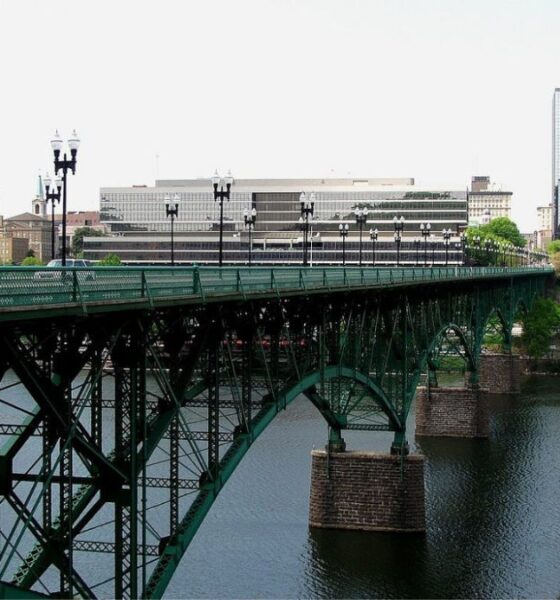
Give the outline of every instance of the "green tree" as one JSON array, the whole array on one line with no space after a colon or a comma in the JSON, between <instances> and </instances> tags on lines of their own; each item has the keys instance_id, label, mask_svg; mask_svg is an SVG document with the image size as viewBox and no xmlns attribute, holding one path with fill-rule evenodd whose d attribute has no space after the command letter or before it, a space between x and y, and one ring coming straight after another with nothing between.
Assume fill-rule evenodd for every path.
<instances>
[{"instance_id":1,"label":"green tree","mask_svg":"<svg viewBox=\"0 0 560 600\"><path fill-rule=\"evenodd\" d=\"M42 264L41 260L33 256L27 256L21 263L22 266L41 266Z\"/></svg>"},{"instance_id":2,"label":"green tree","mask_svg":"<svg viewBox=\"0 0 560 600\"><path fill-rule=\"evenodd\" d=\"M118 255L114 254L111 254L107 255L97 263L100 266L121 266L121 261Z\"/></svg>"},{"instance_id":3,"label":"green tree","mask_svg":"<svg viewBox=\"0 0 560 600\"><path fill-rule=\"evenodd\" d=\"M492 220L487 224L480 227L486 236L491 235L519 247L524 247L526 243L525 239L521 234L515 222L507 217L499 217Z\"/></svg>"},{"instance_id":4,"label":"green tree","mask_svg":"<svg viewBox=\"0 0 560 600\"><path fill-rule=\"evenodd\" d=\"M523 319L523 333L521 338L521 342L527 353L531 357L538 358L548 353L552 337L560 325L560 306L550 298L538 298L535 302L532 309Z\"/></svg>"},{"instance_id":5,"label":"green tree","mask_svg":"<svg viewBox=\"0 0 560 600\"><path fill-rule=\"evenodd\" d=\"M31 248L29 248L27 252L26 257L35 257L35 251Z\"/></svg>"},{"instance_id":6,"label":"green tree","mask_svg":"<svg viewBox=\"0 0 560 600\"><path fill-rule=\"evenodd\" d=\"M78 256L83 250L83 237L104 237L107 235L103 232L98 230L91 227L81 227L76 229L73 236L72 241L72 252L73 256Z\"/></svg>"},{"instance_id":7,"label":"green tree","mask_svg":"<svg viewBox=\"0 0 560 600\"><path fill-rule=\"evenodd\" d=\"M554 240L549 243L547 247L547 252L551 255L553 255L560 252L560 240Z\"/></svg>"}]
</instances>

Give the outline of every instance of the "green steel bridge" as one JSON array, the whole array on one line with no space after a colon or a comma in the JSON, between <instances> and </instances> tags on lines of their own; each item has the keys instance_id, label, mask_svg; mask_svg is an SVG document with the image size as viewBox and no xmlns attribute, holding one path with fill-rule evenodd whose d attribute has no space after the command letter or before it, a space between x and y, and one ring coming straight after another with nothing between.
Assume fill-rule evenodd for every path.
<instances>
[{"instance_id":1,"label":"green steel bridge","mask_svg":"<svg viewBox=\"0 0 560 600\"><path fill-rule=\"evenodd\" d=\"M436 376L442 349L455 351L476 382L482 342L489 322L498 323L506 349L511 343L511 329L520 310L528 310L537 296L543 293L553 270L547 267L491 268L456 267L442 268L201 268L191 268L0 269L0 598L63 597L160 598L216 497L254 441L278 413L302 393L316 406L328 425L328 447L334 451L344 448L343 431L394 431L393 453L407 453L406 420L421 376Z\"/></svg>"}]
</instances>

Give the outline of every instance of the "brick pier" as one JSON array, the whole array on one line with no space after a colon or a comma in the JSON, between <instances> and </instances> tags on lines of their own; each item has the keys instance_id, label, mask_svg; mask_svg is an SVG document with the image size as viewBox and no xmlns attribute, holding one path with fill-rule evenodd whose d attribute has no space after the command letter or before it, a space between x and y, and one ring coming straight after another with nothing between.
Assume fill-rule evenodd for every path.
<instances>
[{"instance_id":1,"label":"brick pier","mask_svg":"<svg viewBox=\"0 0 560 600\"><path fill-rule=\"evenodd\" d=\"M485 395L486 391L477 386L463 388L441 387L424 387L418 387L416 397L416 436L458 437L472 438L477 437L489 437L489 420L488 405Z\"/></svg>"},{"instance_id":2,"label":"brick pier","mask_svg":"<svg viewBox=\"0 0 560 600\"><path fill-rule=\"evenodd\" d=\"M323 450L313 450L312 455L312 464L309 525L313 527L375 531L425 532L424 459L421 455L406 455L401 468L401 457L397 455L360 451L335 452L329 455Z\"/></svg>"},{"instance_id":3,"label":"brick pier","mask_svg":"<svg viewBox=\"0 0 560 600\"><path fill-rule=\"evenodd\" d=\"M479 379L479 383L482 387L487 388L489 393L502 394L516 394L520 393L520 384L521 378L520 359L519 355L504 353L506 354L492 354L486 353L480 355Z\"/></svg>"}]
</instances>

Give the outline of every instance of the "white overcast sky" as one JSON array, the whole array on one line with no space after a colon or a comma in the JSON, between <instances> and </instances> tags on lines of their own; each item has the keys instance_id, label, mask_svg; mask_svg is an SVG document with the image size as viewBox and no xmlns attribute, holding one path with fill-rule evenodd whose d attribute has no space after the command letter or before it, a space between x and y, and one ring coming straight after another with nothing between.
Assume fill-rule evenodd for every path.
<instances>
[{"instance_id":1,"label":"white overcast sky","mask_svg":"<svg viewBox=\"0 0 560 600\"><path fill-rule=\"evenodd\" d=\"M0 0L0 166L0 213L7 217L30 209L38 172L52 171L51 136L57 127L65 139L75 126L82 141L77 172L69 181L69 210L98 209L100 186L153 185L155 178L185 178L210 176L215 168L238 177L414 177L419 185L465 189L474 174L490 175L495 182L514 193L513 216L524 232L536 228L536 205L549 204L551 193L551 105L554 88L560 85L560 0L101 0Z\"/></svg>"}]
</instances>

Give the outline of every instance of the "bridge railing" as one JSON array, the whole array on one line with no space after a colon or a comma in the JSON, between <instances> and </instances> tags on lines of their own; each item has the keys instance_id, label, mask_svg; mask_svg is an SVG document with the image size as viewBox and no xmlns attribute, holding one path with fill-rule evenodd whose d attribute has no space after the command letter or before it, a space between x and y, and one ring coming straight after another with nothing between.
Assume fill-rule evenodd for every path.
<instances>
[{"instance_id":1,"label":"bridge railing","mask_svg":"<svg viewBox=\"0 0 560 600\"><path fill-rule=\"evenodd\" d=\"M213 297L236 296L242 297L265 293L275 294L325 289L344 289L393 285L457 279L478 279L515 276L553 272L550 266L514 267L402 267L398 268L384 267L314 267L310 268L288 267L191 267L120 267L58 268L0 267L0 309L49 307L53 305L76 304L115 303L130 301L142 301L152 304L159 299L188 297L205 301Z\"/></svg>"}]
</instances>

